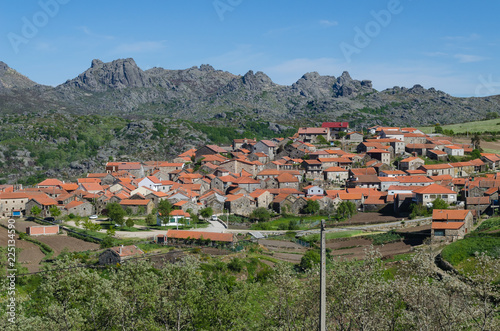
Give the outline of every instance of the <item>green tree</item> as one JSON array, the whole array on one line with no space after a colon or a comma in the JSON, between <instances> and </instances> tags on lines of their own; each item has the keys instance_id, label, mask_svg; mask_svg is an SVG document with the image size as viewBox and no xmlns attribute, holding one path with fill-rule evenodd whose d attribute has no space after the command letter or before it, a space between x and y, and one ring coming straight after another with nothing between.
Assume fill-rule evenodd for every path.
<instances>
[{"instance_id":1,"label":"green tree","mask_svg":"<svg viewBox=\"0 0 500 331\"><path fill-rule=\"evenodd\" d=\"M263 207L258 207L260 208L256 208L251 214L250 217L252 220L256 220L260 222L264 222L269 221L271 215L267 209Z\"/></svg>"},{"instance_id":2,"label":"green tree","mask_svg":"<svg viewBox=\"0 0 500 331\"><path fill-rule=\"evenodd\" d=\"M168 223L169 218L172 210L172 204L167 200L161 200L158 205L158 213L159 213L163 223Z\"/></svg>"},{"instance_id":3,"label":"green tree","mask_svg":"<svg viewBox=\"0 0 500 331\"><path fill-rule=\"evenodd\" d=\"M481 139L480 135L477 133L476 133L472 136L471 141L472 146L473 144L473 149L476 149L480 151L481 152L483 151L481 147L480 148Z\"/></svg>"},{"instance_id":4,"label":"green tree","mask_svg":"<svg viewBox=\"0 0 500 331\"><path fill-rule=\"evenodd\" d=\"M30 213L36 217L41 214L42 210L37 206L35 205L31 208Z\"/></svg>"},{"instance_id":5,"label":"green tree","mask_svg":"<svg viewBox=\"0 0 500 331\"><path fill-rule=\"evenodd\" d=\"M476 159L480 159L481 155L481 151L478 149L473 149L470 155L470 156L472 160Z\"/></svg>"},{"instance_id":6,"label":"green tree","mask_svg":"<svg viewBox=\"0 0 500 331\"><path fill-rule=\"evenodd\" d=\"M133 227L135 223L133 219L129 217L125 222L126 227L130 227L129 228Z\"/></svg>"},{"instance_id":7,"label":"green tree","mask_svg":"<svg viewBox=\"0 0 500 331\"><path fill-rule=\"evenodd\" d=\"M108 203L106 207L108 217L116 224L123 226L125 222L124 217L126 214L125 210L121 207L121 205L115 202L113 203Z\"/></svg>"},{"instance_id":8,"label":"green tree","mask_svg":"<svg viewBox=\"0 0 500 331\"><path fill-rule=\"evenodd\" d=\"M147 225L151 226L156 224L156 216L153 214L148 214L146 217L145 221Z\"/></svg>"},{"instance_id":9,"label":"green tree","mask_svg":"<svg viewBox=\"0 0 500 331\"><path fill-rule=\"evenodd\" d=\"M95 223L90 220L91 219L85 219L82 224L83 228L89 231L94 231L96 232L101 230L101 228L100 224Z\"/></svg>"},{"instance_id":10,"label":"green tree","mask_svg":"<svg viewBox=\"0 0 500 331\"><path fill-rule=\"evenodd\" d=\"M115 241L113 237L109 235L105 235L107 236L102 240L100 244L100 248L106 248L113 247L115 245Z\"/></svg>"},{"instance_id":11,"label":"green tree","mask_svg":"<svg viewBox=\"0 0 500 331\"><path fill-rule=\"evenodd\" d=\"M114 237L116 233L116 231L115 227L111 225L106 231L106 235L110 237Z\"/></svg>"},{"instance_id":12,"label":"green tree","mask_svg":"<svg viewBox=\"0 0 500 331\"><path fill-rule=\"evenodd\" d=\"M307 203L302 210L303 213L308 214L316 214L320 209L320 205L318 201L314 200L307 200Z\"/></svg>"},{"instance_id":13,"label":"green tree","mask_svg":"<svg viewBox=\"0 0 500 331\"><path fill-rule=\"evenodd\" d=\"M50 214L54 217L57 217L61 215L61 212L59 208L56 207L58 206L51 206L49 209Z\"/></svg>"},{"instance_id":14,"label":"green tree","mask_svg":"<svg viewBox=\"0 0 500 331\"><path fill-rule=\"evenodd\" d=\"M213 214L213 209L211 207L207 207L200 210L200 214L203 218L207 219L211 217Z\"/></svg>"},{"instance_id":15,"label":"green tree","mask_svg":"<svg viewBox=\"0 0 500 331\"><path fill-rule=\"evenodd\" d=\"M337 209L337 218L342 220L350 218L352 216L357 213L357 209L355 203L354 203L350 201L342 201L339 205Z\"/></svg>"},{"instance_id":16,"label":"green tree","mask_svg":"<svg viewBox=\"0 0 500 331\"><path fill-rule=\"evenodd\" d=\"M305 271L310 269L315 265L320 263L321 261L321 257L318 251L316 250L308 250L302 257L299 265L302 270Z\"/></svg>"},{"instance_id":17,"label":"green tree","mask_svg":"<svg viewBox=\"0 0 500 331\"><path fill-rule=\"evenodd\" d=\"M443 129L440 124L435 124L434 131L436 133L443 133Z\"/></svg>"},{"instance_id":18,"label":"green tree","mask_svg":"<svg viewBox=\"0 0 500 331\"><path fill-rule=\"evenodd\" d=\"M432 203L433 205L432 209L448 209L449 205L449 204L444 201L444 200L440 198L436 198Z\"/></svg>"}]
</instances>

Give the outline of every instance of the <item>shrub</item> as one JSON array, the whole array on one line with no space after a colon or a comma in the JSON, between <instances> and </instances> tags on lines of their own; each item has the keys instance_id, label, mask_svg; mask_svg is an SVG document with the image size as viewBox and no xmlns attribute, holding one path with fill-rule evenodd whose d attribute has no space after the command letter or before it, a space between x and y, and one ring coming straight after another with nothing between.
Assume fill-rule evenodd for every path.
<instances>
[{"instance_id":1,"label":"shrub","mask_svg":"<svg viewBox=\"0 0 500 331\"><path fill-rule=\"evenodd\" d=\"M229 269L235 272L241 272L243 268L243 263L240 259L235 257L227 265Z\"/></svg>"},{"instance_id":2,"label":"shrub","mask_svg":"<svg viewBox=\"0 0 500 331\"><path fill-rule=\"evenodd\" d=\"M398 234L393 231L395 230L391 230L391 231L384 233L369 236L372 240L373 245L380 245L399 241L403 237Z\"/></svg>"},{"instance_id":3,"label":"shrub","mask_svg":"<svg viewBox=\"0 0 500 331\"><path fill-rule=\"evenodd\" d=\"M312 268L315 264L319 264L321 262L321 258L320 253L316 250L308 250L301 259L301 261L299 265L302 270L305 271Z\"/></svg>"}]
</instances>

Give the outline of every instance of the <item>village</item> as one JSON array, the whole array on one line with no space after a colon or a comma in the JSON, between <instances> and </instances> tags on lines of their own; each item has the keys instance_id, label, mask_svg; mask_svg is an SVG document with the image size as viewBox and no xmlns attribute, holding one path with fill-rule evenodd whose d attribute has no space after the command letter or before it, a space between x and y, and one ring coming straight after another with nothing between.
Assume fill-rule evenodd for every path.
<instances>
[{"instance_id":1,"label":"village","mask_svg":"<svg viewBox=\"0 0 500 331\"><path fill-rule=\"evenodd\" d=\"M74 182L64 182L55 178L43 180L34 187L0 186L0 215L4 218L38 217L51 218L56 207L58 216L88 217L96 222L97 215L106 215L109 203L117 203L130 215L145 216L157 210L162 200L168 200L172 207L169 217L161 217L156 213L157 225L171 229L163 234L153 233L154 241L163 243L194 238L233 243L233 235L220 236L228 230L223 215L235 215L248 219L256 209L264 209L273 214L303 215L308 202L315 201L324 215L333 215L340 204L350 201L360 213L384 212L398 220L423 215L415 214L416 206L432 209L437 198L449 208L432 210L431 238L451 242L464 237L482 216L491 216L497 211L500 182L495 171L500 166L500 158L497 154L479 153L472 145L453 143L453 139L439 134L427 135L415 128L406 128L375 126L362 133L349 129L349 122L326 122L317 128L300 128L294 136L257 141L249 138L235 139L231 146L208 145L186 151L172 160L136 162L108 162L101 173L90 173ZM198 215L205 208L210 208L215 220L223 224L216 229L198 232L177 230L178 226L189 224L191 215ZM30 234L51 234L50 230L32 228Z\"/></svg>"}]
</instances>

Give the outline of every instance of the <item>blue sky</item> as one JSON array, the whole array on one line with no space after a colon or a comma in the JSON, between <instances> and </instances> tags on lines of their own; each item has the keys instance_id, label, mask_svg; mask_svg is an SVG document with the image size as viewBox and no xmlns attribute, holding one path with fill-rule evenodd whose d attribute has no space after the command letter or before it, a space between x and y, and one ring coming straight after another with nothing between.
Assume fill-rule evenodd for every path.
<instances>
[{"instance_id":1,"label":"blue sky","mask_svg":"<svg viewBox=\"0 0 500 331\"><path fill-rule=\"evenodd\" d=\"M377 90L398 86L410 87L417 84L442 90L455 96L477 96L500 94L500 41L498 13L500 13L500 2L491 0L474 3L463 1L384 0L380 1L329 1L193 0L133 1L25 0L4 2L0 15L0 60L36 82L54 86L74 77L87 69L94 57L106 62L116 59L132 57L142 69L161 67L168 69L181 69L210 63L214 68L244 75L249 70L266 72L277 84L291 84L307 72L316 71L323 75L339 76L346 69L354 79L370 79Z\"/></svg>"}]
</instances>

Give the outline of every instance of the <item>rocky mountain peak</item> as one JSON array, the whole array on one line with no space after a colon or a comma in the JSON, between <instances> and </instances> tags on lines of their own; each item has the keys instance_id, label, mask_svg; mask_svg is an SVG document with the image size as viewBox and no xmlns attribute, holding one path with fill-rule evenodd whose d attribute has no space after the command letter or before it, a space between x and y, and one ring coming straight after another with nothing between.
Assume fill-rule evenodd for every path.
<instances>
[{"instance_id":1,"label":"rocky mountain peak","mask_svg":"<svg viewBox=\"0 0 500 331\"><path fill-rule=\"evenodd\" d=\"M4 62L0 61L0 90L7 90L13 88L27 88L36 85L36 83L30 80L30 79L11 68Z\"/></svg>"},{"instance_id":2,"label":"rocky mountain peak","mask_svg":"<svg viewBox=\"0 0 500 331\"><path fill-rule=\"evenodd\" d=\"M254 74L253 70L249 70L242 78L242 80L243 84L251 90L257 90L274 85L272 81L269 76L268 76L264 73L260 71Z\"/></svg>"},{"instance_id":3,"label":"rocky mountain peak","mask_svg":"<svg viewBox=\"0 0 500 331\"><path fill-rule=\"evenodd\" d=\"M333 85L333 90L336 97L354 97L360 94L366 93L373 92L372 83L368 80L359 81L357 80L353 80L348 72L344 71L341 76L337 78L337 81Z\"/></svg>"},{"instance_id":4,"label":"rocky mountain peak","mask_svg":"<svg viewBox=\"0 0 500 331\"><path fill-rule=\"evenodd\" d=\"M8 70L9 69L11 68L5 63L1 61L0 62L0 74L2 74Z\"/></svg>"},{"instance_id":5,"label":"rocky mountain peak","mask_svg":"<svg viewBox=\"0 0 500 331\"><path fill-rule=\"evenodd\" d=\"M71 86L91 91L100 92L105 91L109 88L114 88L121 89L131 87L150 87L151 85L148 78L141 69L140 69L132 58L125 59L120 59L105 63L97 59L92 60L91 67L74 79L68 81L63 85L67 86Z\"/></svg>"}]
</instances>

